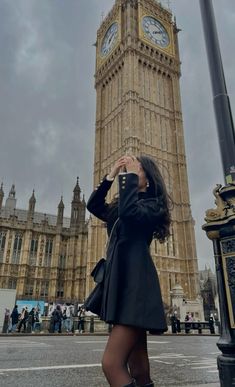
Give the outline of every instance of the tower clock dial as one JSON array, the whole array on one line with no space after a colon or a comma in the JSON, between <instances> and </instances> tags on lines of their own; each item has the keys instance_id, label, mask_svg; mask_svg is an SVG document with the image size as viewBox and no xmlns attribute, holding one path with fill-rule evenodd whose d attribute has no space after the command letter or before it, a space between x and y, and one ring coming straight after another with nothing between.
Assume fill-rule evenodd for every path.
<instances>
[{"instance_id":1,"label":"tower clock dial","mask_svg":"<svg viewBox=\"0 0 235 387\"><path fill-rule=\"evenodd\" d=\"M162 23L161 23L155 18L151 16L144 16L142 20L142 26L144 33L145 37L150 40L154 44L163 48L165 48L169 45L170 41L170 39L168 33Z\"/></svg>"},{"instance_id":2,"label":"tower clock dial","mask_svg":"<svg viewBox=\"0 0 235 387\"><path fill-rule=\"evenodd\" d=\"M102 57L104 57L108 55L111 51L115 45L116 42L118 38L118 23L116 22L114 22L108 29L102 41L101 46L100 53Z\"/></svg>"}]
</instances>

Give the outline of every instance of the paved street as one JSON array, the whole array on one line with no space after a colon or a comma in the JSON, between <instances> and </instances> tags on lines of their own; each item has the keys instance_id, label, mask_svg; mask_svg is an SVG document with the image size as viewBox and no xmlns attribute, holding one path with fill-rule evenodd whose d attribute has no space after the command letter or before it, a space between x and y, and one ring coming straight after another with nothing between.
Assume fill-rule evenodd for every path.
<instances>
[{"instance_id":1,"label":"paved street","mask_svg":"<svg viewBox=\"0 0 235 387\"><path fill-rule=\"evenodd\" d=\"M107 384L103 376L100 364L102 353L107 340L106 336L84 336L44 336L0 337L0 387L19 387L23 386L46 387L58 386L101 387L106 387ZM219 386L216 359L218 352L216 344L218 337L202 336L185 337L169 336L149 336L148 343L152 374L156 386L162 387L167 386L197 386L204 384L211 386Z\"/></svg>"}]
</instances>

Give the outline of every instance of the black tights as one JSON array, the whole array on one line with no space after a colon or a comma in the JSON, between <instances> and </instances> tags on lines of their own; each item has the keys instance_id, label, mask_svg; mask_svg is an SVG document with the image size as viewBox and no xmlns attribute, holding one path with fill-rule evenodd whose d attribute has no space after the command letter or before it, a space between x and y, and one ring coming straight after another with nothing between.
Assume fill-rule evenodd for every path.
<instances>
[{"instance_id":1,"label":"black tights","mask_svg":"<svg viewBox=\"0 0 235 387\"><path fill-rule=\"evenodd\" d=\"M134 378L138 385L142 385L151 383L147 347L146 331L142 329L129 326L119 325L115 325L113 328L106 346L102 361L102 365L103 371L111 387L121 387L130 384Z\"/></svg>"}]
</instances>

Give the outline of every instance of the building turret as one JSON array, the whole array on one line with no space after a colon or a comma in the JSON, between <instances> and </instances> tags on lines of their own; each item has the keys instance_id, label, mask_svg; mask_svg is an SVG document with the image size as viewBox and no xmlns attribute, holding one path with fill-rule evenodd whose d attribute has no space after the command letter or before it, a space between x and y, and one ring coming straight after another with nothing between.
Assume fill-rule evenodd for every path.
<instances>
[{"instance_id":1,"label":"building turret","mask_svg":"<svg viewBox=\"0 0 235 387\"><path fill-rule=\"evenodd\" d=\"M34 215L36 200L34 193L34 189L31 197L29 200L29 202L28 213L33 216Z\"/></svg>"},{"instance_id":2,"label":"building turret","mask_svg":"<svg viewBox=\"0 0 235 387\"><path fill-rule=\"evenodd\" d=\"M57 219L57 226L61 226L62 228L63 224L63 220L64 208L63 198L61 195L61 199L60 202L58 206Z\"/></svg>"},{"instance_id":3,"label":"building turret","mask_svg":"<svg viewBox=\"0 0 235 387\"><path fill-rule=\"evenodd\" d=\"M80 216L81 201L80 197L81 191L79 184L79 179L77 176L77 182L75 187L73 191L73 199L71 205L71 217L70 226L74 228L79 226Z\"/></svg>"},{"instance_id":4,"label":"building turret","mask_svg":"<svg viewBox=\"0 0 235 387\"><path fill-rule=\"evenodd\" d=\"M1 183L0 192L0 210L2 207L4 195L3 187L3 183Z\"/></svg>"},{"instance_id":5,"label":"building turret","mask_svg":"<svg viewBox=\"0 0 235 387\"><path fill-rule=\"evenodd\" d=\"M15 209L16 207L16 200L15 196L16 192L15 189L15 185L13 184L9 193L9 195L6 201L5 207L9 209Z\"/></svg>"},{"instance_id":6,"label":"building turret","mask_svg":"<svg viewBox=\"0 0 235 387\"><path fill-rule=\"evenodd\" d=\"M83 198L81 204L81 214L80 218L82 222L85 222L85 218L86 206L85 197L83 193Z\"/></svg>"}]
</instances>

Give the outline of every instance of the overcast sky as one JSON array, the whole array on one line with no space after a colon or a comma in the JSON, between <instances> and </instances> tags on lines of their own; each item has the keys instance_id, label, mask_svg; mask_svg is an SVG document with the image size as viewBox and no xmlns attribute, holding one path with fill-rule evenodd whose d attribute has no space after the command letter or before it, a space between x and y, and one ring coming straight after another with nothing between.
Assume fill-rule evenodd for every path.
<instances>
[{"instance_id":1,"label":"overcast sky","mask_svg":"<svg viewBox=\"0 0 235 387\"><path fill-rule=\"evenodd\" d=\"M112 7L114 0L0 0L0 180L4 182L5 199L13 182L16 186L17 208L27 208L33 188L37 199L36 210L49 213L56 213L61 194L64 198L65 215L70 216L70 204L77 175L86 200L92 189L95 124L95 92L94 88L95 50L93 44L96 40L96 31L100 24L102 18ZM199 0L171 0L171 7L177 20L178 27L182 30L179 35L182 69L181 85L186 151L192 212L196 223L195 229L199 264L201 268L207 263L213 264L212 244L201 229L204 219L205 210L214 207L213 189L216 184L224 182L212 102L212 95L199 6ZM227 85L233 113L235 109L235 54L234 47L235 25L235 0L213 0Z\"/></svg>"}]
</instances>

